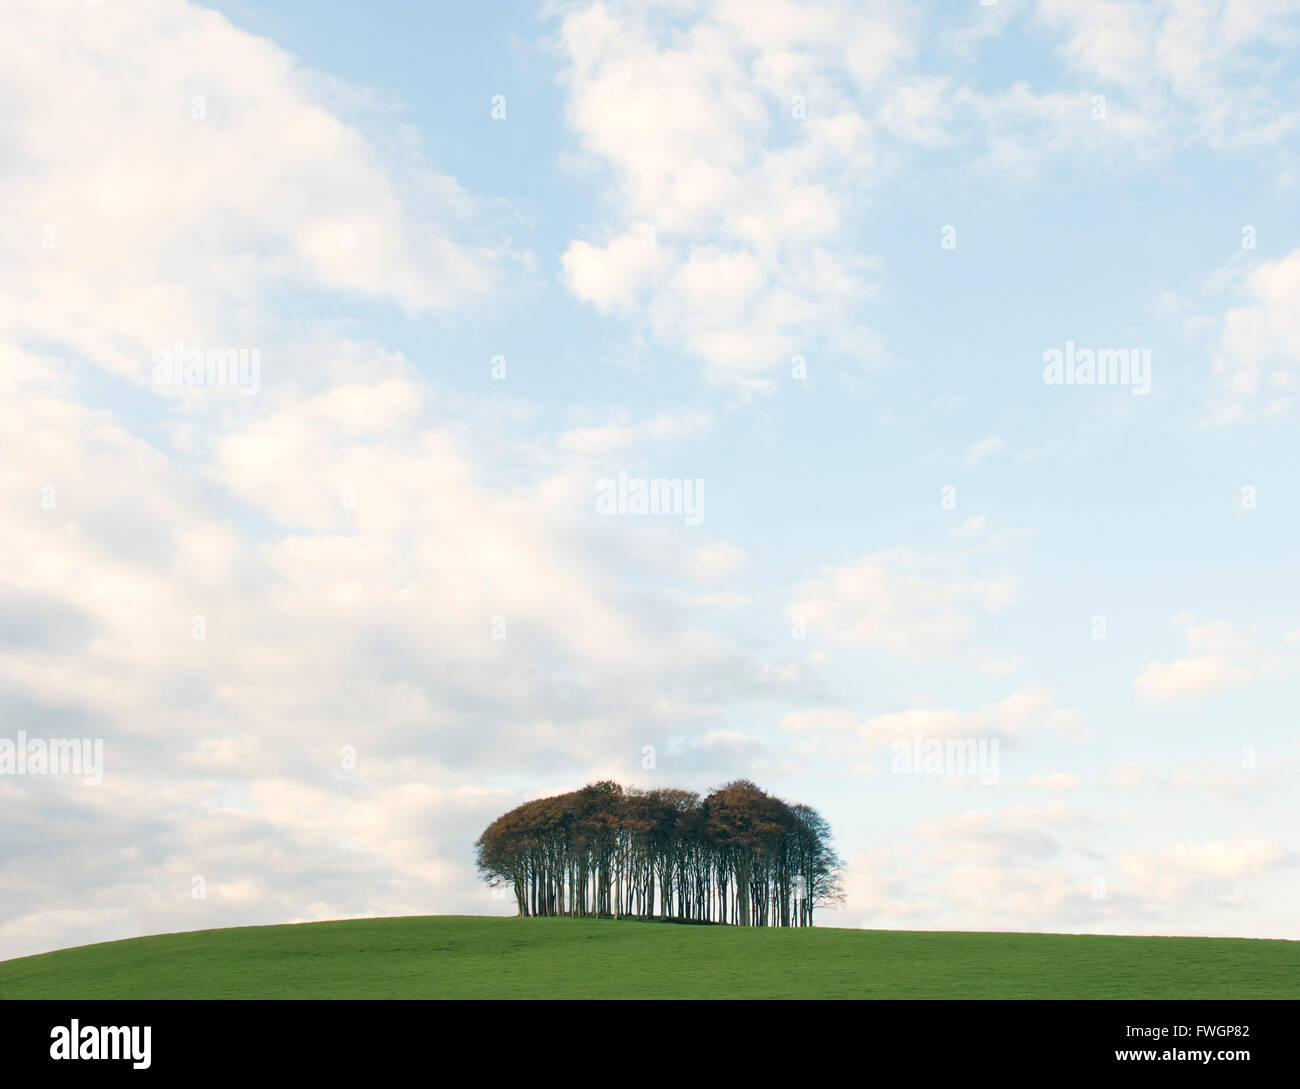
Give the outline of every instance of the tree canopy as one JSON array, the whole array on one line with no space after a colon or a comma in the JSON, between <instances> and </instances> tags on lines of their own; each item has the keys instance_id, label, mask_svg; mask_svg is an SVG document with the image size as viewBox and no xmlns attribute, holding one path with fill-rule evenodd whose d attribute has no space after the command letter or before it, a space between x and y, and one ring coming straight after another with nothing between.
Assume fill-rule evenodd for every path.
<instances>
[{"instance_id":1,"label":"tree canopy","mask_svg":"<svg viewBox=\"0 0 1300 1089\"><path fill-rule=\"evenodd\" d=\"M626 916L767 926L811 926L815 907L841 899L841 861L830 846L830 826L812 807L771 797L749 780L734 780L701 798L694 792L677 789L636 790L605 780L562 795L528 801L494 820L476 842L478 869L490 886L512 888L520 915Z\"/></svg>"}]
</instances>

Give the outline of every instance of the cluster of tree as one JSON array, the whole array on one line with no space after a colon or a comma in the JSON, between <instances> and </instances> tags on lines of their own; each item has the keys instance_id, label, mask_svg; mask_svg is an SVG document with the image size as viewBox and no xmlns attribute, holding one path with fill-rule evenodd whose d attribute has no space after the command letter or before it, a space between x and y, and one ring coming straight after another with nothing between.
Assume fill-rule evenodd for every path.
<instances>
[{"instance_id":1,"label":"cluster of tree","mask_svg":"<svg viewBox=\"0 0 1300 1089\"><path fill-rule=\"evenodd\" d=\"M695 793L679 789L626 790L613 781L602 781L562 795L529 801L496 819L476 841L478 869L490 886L513 889L520 915L629 916L753 925L811 926L815 907L841 899L841 862L830 846L830 827L813 808L772 797L747 780L735 780L701 798Z\"/></svg>"}]
</instances>

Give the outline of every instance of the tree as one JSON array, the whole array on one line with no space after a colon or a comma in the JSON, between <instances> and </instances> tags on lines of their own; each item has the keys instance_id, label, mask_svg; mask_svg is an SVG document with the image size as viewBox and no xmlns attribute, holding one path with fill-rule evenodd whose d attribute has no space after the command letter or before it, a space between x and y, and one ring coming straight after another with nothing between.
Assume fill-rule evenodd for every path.
<instances>
[{"instance_id":1,"label":"tree","mask_svg":"<svg viewBox=\"0 0 1300 1089\"><path fill-rule=\"evenodd\" d=\"M733 780L702 798L693 792L675 789L627 790L608 779L562 795L526 802L493 821L476 841L478 871L491 887L511 887L521 915L632 916L756 925L811 926L815 907L841 900L841 861L830 846L830 827L815 809L770 796L749 780Z\"/></svg>"}]
</instances>

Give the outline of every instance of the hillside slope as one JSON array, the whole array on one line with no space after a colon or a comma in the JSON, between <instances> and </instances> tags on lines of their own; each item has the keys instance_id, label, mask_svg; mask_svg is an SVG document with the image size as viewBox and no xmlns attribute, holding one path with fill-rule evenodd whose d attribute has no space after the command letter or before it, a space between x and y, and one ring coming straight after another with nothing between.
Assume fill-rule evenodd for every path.
<instances>
[{"instance_id":1,"label":"hillside slope","mask_svg":"<svg viewBox=\"0 0 1300 1089\"><path fill-rule=\"evenodd\" d=\"M829 929L754 929L599 920L428 916L225 929L147 937L75 948L0 963L0 998L1222 998L1295 998L1300 980L1300 942L1209 938L1171 938Z\"/></svg>"}]
</instances>

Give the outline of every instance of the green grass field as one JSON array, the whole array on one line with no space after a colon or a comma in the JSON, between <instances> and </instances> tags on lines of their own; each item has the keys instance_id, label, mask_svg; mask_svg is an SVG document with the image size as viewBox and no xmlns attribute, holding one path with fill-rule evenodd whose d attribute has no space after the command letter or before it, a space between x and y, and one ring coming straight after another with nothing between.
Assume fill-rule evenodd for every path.
<instances>
[{"instance_id":1,"label":"green grass field","mask_svg":"<svg viewBox=\"0 0 1300 1089\"><path fill-rule=\"evenodd\" d=\"M136 938L0 962L0 998L310 998L1086 998L1295 998L1300 992L1300 942L1270 940L809 929L748 929L629 921L432 916L225 929Z\"/></svg>"}]
</instances>

